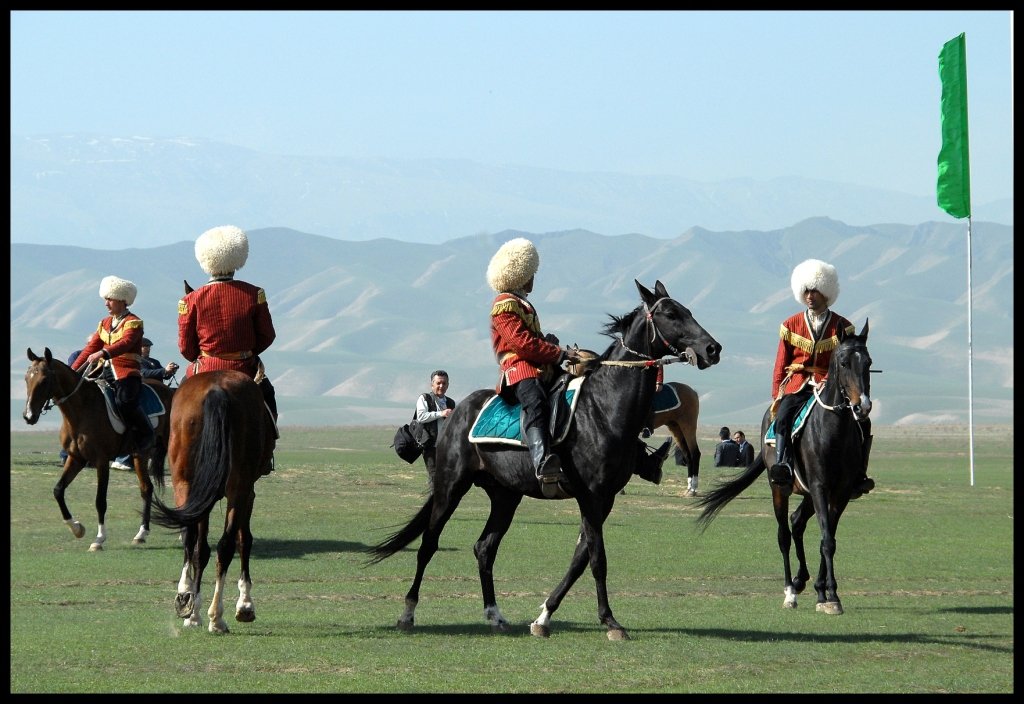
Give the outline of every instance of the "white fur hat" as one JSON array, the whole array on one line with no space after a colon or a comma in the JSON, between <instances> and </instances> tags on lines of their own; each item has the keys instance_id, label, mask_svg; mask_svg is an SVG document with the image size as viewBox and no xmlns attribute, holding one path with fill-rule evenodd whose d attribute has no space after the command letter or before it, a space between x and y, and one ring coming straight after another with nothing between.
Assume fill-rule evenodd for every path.
<instances>
[{"instance_id":1,"label":"white fur hat","mask_svg":"<svg viewBox=\"0 0 1024 704\"><path fill-rule=\"evenodd\" d=\"M212 228L200 235L195 244L195 255L202 269L211 276L231 274L245 265L248 255L248 240L246 234L239 227L227 225Z\"/></svg>"},{"instance_id":2,"label":"white fur hat","mask_svg":"<svg viewBox=\"0 0 1024 704\"><path fill-rule=\"evenodd\" d=\"M532 242L524 238L515 238L503 244L490 260L486 275L487 281L491 288L497 292L513 291L522 288L530 278L535 275L539 267L540 260L538 252Z\"/></svg>"},{"instance_id":3,"label":"white fur hat","mask_svg":"<svg viewBox=\"0 0 1024 704\"><path fill-rule=\"evenodd\" d=\"M133 282L111 275L103 278L100 283L99 290L100 297L104 299L108 298L118 300L123 300L127 306L131 306L135 301L137 294L137 287Z\"/></svg>"},{"instance_id":4,"label":"white fur hat","mask_svg":"<svg viewBox=\"0 0 1024 704\"><path fill-rule=\"evenodd\" d=\"M818 290L826 299L826 305L831 306L837 299L840 291L838 275L835 267L823 261L815 259L807 259L796 266L792 272L791 281L791 287L794 297L798 303L805 306L804 291L813 289Z\"/></svg>"}]
</instances>

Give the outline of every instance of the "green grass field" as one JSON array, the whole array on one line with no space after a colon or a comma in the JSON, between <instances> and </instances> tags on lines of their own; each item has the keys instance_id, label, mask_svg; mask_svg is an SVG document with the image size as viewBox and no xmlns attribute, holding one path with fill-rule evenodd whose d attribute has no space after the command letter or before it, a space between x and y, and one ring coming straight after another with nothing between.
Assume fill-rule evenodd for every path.
<instances>
[{"instance_id":1,"label":"green grass field","mask_svg":"<svg viewBox=\"0 0 1024 704\"><path fill-rule=\"evenodd\" d=\"M232 562L225 605L231 634L216 636L203 629L183 629L174 612L174 596L183 556L175 533L155 527L146 547L131 547L141 505L134 475L112 471L105 551L87 552L96 529L94 472L86 470L66 493L70 508L88 532L78 541L63 524L51 491L59 475L56 432L12 432L10 511L10 681L12 693L352 692L357 693L1013 693L1013 432L1007 427L975 429L975 486L970 486L966 428L877 428L870 472L879 488L849 506L837 535L836 572L845 615L816 614L810 586L795 610L782 608L782 566L766 480L733 501L702 535L695 526L695 499L685 498L685 470L666 463L666 479L657 487L634 478L605 523L611 607L632 640L611 643L597 619L594 580L587 571L553 616L549 640L528 635L545 597L566 572L578 529L576 503L525 500L499 552L494 574L500 607L515 628L511 634L492 634L485 623L473 547L487 514L486 496L473 489L448 523L423 585L414 633L394 628L415 571L414 548L367 568L364 550L407 521L422 504L427 483L422 461L407 466L388 448L394 428L324 428L284 428L277 454L278 470L257 483L252 570L255 623L233 621L239 561ZM701 428L703 490L724 472L711 466L716 429ZM812 575L817 569L818 529L813 523L806 532ZM213 561L203 582L204 613L212 593ZM220 527L224 510L217 506L213 522Z\"/></svg>"}]
</instances>

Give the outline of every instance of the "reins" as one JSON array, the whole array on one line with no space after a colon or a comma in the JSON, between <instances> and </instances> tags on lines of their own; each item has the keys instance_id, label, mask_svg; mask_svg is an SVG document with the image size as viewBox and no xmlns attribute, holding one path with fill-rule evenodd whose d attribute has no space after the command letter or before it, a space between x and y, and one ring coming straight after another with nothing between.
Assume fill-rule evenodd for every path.
<instances>
[{"instance_id":1,"label":"reins","mask_svg":"<svg viewBox=\"0 0 1024 704\"><path fill-rule=\"evenodd\" d=\"M90 373L93 373L101 367L97 366L94 370L92 367L87 367L79 377L78 381L74 388L66 395L59 399L51 397L46 400L40 412L42 414L47 412L55 406L59 406L65 402L79 390L87 379ZM95 379L89 378L90 382Z\"/></svg>"}]
</instances>

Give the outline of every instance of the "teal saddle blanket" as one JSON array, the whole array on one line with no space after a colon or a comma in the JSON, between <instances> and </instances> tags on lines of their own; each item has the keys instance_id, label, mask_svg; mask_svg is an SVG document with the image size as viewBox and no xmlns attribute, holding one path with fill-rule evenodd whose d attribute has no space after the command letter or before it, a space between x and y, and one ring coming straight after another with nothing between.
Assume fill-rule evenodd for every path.
<instances>
[{"instance_id":1,"label":"teal saddle blanket","mask_svg":"<svg viewBox=\"0 0 1024 704\"><path fill-rule=\"evenodd\" d=\"M800 409L794 421L791 433L791 438L796 438L816 400L813 392L806 402ZM764 443L773 446L775 445L776 436L775 429L775 420L773 420L765 434Z\"/></svg>"},{"instance_id":2,"label":"teal saddle blanket","mask_svg":"<svg viewBox=\"0 0 1024 704\"><path fill-rule=\"evenodd\" d=\"M681 404L675 389L667 384L664 384L660 390L656 392L653 403L653 411L657 413L669 411L678 408Z\"/></svg>"},{"instance_id":3,"label":"teal saddle blanket","mask_svg":"<svg viewBox=\"0 0 1024 704\"><path fill-rule=\"evenodd\" d=\"M481 409L469 432L469 442L474 443L504 443L524 447L521 429L521 404L509 404L499 395L495 395L487 401ZM571 379L562 396L562 401L568 408L566 419L552 434L552 444L556 445L565 438L571 425L571 419L578 400L580 388L585 378L581 376Z\"/></svg>"},{"instance_id":4,"label":"teal saddle blanket","mask_svg":"<svg viewBox=\"0 0 1024 704\"><path fill-rule=\"evenodd\" d=\"M139 395L139 404L149 417L151 425L156 429L159 416L166 414L166 409L158 394L150 385L142 383ZM112 385L101 380L98 385L103 392L109 419L116 432L123 433L125 429L124 422L117 411L114 389Z\"/></svg>"}]
</instances>

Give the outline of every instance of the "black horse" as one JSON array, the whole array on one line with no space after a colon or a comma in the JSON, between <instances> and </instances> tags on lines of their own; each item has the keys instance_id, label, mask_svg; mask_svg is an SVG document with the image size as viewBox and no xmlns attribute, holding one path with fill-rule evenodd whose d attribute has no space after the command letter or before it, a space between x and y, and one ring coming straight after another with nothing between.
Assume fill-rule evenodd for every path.
<instances>
[{"instance_id":1,"label":"black horse","mask_svg":"<svg viewBox=\"0 0 1024 704\"><path fill-rule=\"evenodd\" d=\"M554 447L561 460L565 480L561 483L577 502L581 516L580 533L568 571L544 603L540 617L531 625L531 634L548 638L550 618L589 563L596 582L599 621L607 626L609 640L628 639L628 634L612 615L606 587L607 564L602 528L618 493L630 479L638 457L637 438L652 405L656 381L656 367L664 356L674 355L702 369L718 363L722 346L698 324L688 309L670 297L659 280L653 292L635 281L643 303L625 316L613 316L602 332L616 340L603 354L581 388L572 425L565 440ZM501 542L523 497L543 498L527 449L503 444L472 444L468 434L481 408L496 392L490 389L476 390L459 403L446 423L437 442L436 466L431 489L424 505L406 526L370 550L370 565L397 553L421 536L416 574L405 600L405 609L396 626L403 630L411 630L425 569L438 548L439 536L464 495L476 483L490 496L490 514L475 547L483 598L485 619L497 632L510 629L496 603L492 569Z\"/></svg>"},{"instance_id":2,"label":"black horse","mask_svg":"<svg viewBox=\"0 0 1024 704\"><path fill-rule=\"evenodd\" d=\"M816 610L829 614L843 614L834 572L837 527L841 516L866 470L871 441L869 414L871 410L870 387L871 358L867 348L868 324L866 320L860 335L846 335L831 356L826 384L815 389L815 402L808 413L799 438L794 447L795 475L792 487L771 484L773 506L778 526L778 545L783 557L784 573L784 607L797 608L797 594L802 593L809 578L805 555L803 536L808 520L817 513L821 536L819 572L814 585L818 598ZM702 510L697 522L705 529L724 506L750 486L775 460L775 448L763 442L771 421L769 408L761 423L762 450L755 460L743 473L722 482L697 503ZM788 499L791 492L802 495L802 501L789 517L787 525ZM796 579L792 578L789 552L794 542L799 565Z\"/></svg>"}]
</instances>

